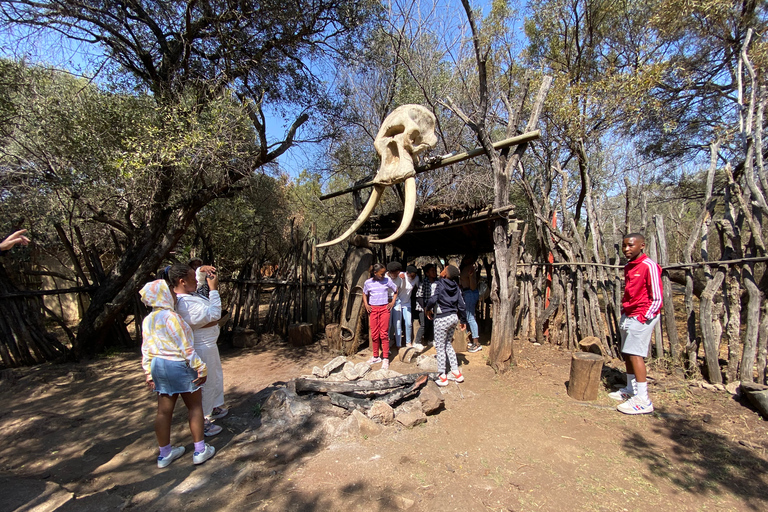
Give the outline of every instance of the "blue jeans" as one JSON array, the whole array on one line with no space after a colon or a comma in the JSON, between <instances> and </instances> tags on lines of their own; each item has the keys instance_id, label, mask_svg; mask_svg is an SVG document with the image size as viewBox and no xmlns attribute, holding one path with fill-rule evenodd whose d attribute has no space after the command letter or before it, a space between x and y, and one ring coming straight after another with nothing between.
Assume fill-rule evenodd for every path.
<instances>
[{"instance_id":1,"label":"blue jeans","mask_svg":"<svg viewBox=\"0 0 768 512\"><path fill-rule=\"evenodd\" d=\"M398 298L394 307L391 312L390 330L393 335L397 348L402 346L403 329L402 325L405 320L405 334L406 344L411 344L412 340L412 314L410 305L403 302Z\"/></svg>"},{"instance_id":2,"label":"blue jeans","mask_svg":"<svg viewBox=\"0 0 768 512\"><path fill-rule=\"evenodd\" d=\"M479 332L475 314L476 307L479 300L479 291L467 289L463 291L463 295L465 304L467 321L473 340L479 339Z\"/></svg>"}]
</instances>

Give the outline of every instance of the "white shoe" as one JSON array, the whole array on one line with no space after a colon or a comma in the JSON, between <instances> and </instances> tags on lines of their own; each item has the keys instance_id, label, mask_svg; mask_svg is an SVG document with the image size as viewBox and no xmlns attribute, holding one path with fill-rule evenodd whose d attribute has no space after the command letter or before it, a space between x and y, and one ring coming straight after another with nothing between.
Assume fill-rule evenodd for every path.
<instances>
[{"instance_id":1,"label":"white shoe","mask_svg":"<svg viewBox=\"0 0 768 512\"><path fill-rule=\"evenodd\" d=\"M185 452L184 446L176 446L178 447L173 447L171 452L168 456L164 457L157 456L157 464L158 468L164 468L168 466L172 461L182 456Z\"/></svg>"},{"instance_id":2,"label":"white shoe","mask_svg":"<svg viewBox=\"0 0 768 512\"><path fill-rule=\"evenodd\" d=\"M623 402L634 396L634 392L630 392L630 388L625 387L610 393L608 395L611 399Z\"/></svg>"},{"instance_id":3,"label":"white shoe","mask_svg":"<svg viewBox=\"0 0 768 512\"><path fill-rule=\"evenodd\" d=\"M213 456L215 452L215 448L212 446L206 443L205 448L203 452L195 452L193 455L193 463L196 465L202 464Z\"/></svg>"},{"instance_id":4,"label":"white shoe","mask_svg":"<svg viewBox=\"0 0 768 512\"><path fill-rule=\"evenodd\" d=\"M439 375L435 381L435 382L438 386L443 387L448 386L449 383L448 378L446 374L443 374Z\"/></svg>"},{"instance_id":5,"label":"white shoe","mask_svg":"<svg viewBox=\"0 0 768 512\"><path fill-rule=\"evenodd\" d=\"M222 431L222 427L214 424L209 421L210 420L205 420L204 427L204 436L209 437L214 436L218 434Z\"/></svg>"},{"instance_id":6,"label":"white shoe","mask_svg":"<svg viewBox=\"0 0 768 512\"><path fill-rule=\"evenodd\" d=\"M214 407L211 414L208 418L211 420L220 419L226 416L227 416L228 412L229 412L227 408L223 407Z\"/></svg>"},{"instance_id":7,"label":"white shoe","mask_svg":"<svg viewBox=\"0 0 768 512\"><path fill-rule=\"evenodd\" d=\"M634 415L639 414L647 414L652 413L654 409L652 403L649 399L645 400L638 397L638 396L634 396L617 406L617 410L625 414L630 414Z\"/></svg>"}]
</instances>

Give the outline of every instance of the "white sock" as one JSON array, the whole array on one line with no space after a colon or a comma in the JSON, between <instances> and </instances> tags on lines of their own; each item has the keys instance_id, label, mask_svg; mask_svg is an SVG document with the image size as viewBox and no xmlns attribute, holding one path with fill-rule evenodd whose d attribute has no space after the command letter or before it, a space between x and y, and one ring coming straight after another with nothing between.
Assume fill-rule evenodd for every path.
<instances>
[{"instance_id":1,"label":"white sock","mask_svg":"<svg viewBox=\"0 0 768 512\"><path fill-rule=\"evenodd\" d=\"M634 394L637 394L636 379L635 375L627 373L626 375L627 381L626 389L631 391L633 395Z\"/></svg>"},{"instance_id":2,"label":"white sock","mask_svg":"<svg viewBox=\"0 0 768 512\"><path fill-rule=\"evenodd\" d=\"M647 387L647 382L642 382L636 381L636 396L646 401L650 401L648 394Z\"/></svg>"}]
</instances>

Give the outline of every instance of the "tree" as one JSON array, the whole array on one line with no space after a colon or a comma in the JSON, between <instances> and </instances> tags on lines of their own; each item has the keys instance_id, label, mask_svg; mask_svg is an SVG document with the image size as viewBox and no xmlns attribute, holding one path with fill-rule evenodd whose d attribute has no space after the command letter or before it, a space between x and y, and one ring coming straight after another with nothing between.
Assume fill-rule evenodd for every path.
<instances>
[{"instance_id":1,"label":"tree","mask_svg":"<svg viewBox=\"0 0 768 512\"><path fill-rule=\"evenodd\" d=\"M150 98L155 102L163 134L185 138L184 132L217 109L237 105L251 120L249 139L236 148L248 151L244 158L233 161L223 158L197 160L180 146L169 153L156 153L158 139L137 139L130 151L137 171L145 164L152 181L140 210L126 208L116 217L95 212L91 219L117 229L123 238L120 258L100 283L79 326L76 350L81 355L95 352L103 343L107 332L121 310L129 303L142 283L180 239L199 211L213 200L238 194L250 173L274 161L292 145L297 129L309 119L306 111L298 115L281 142L269 143L263 106L268 102L290 101L308 108L324 100L319 83L308 64L353 49L354 37L375 12L375 3L337 1L245 2L133 0L119 3L101 2L19 0L0 5L0 17L6 25L16 24L58 32L70 38L99 46L115 71L131 78L137 90L152 92ZM226 141L216 150L228 153ZM215 172L204 164L213 163Z\"/></svg>"}]
</instances>

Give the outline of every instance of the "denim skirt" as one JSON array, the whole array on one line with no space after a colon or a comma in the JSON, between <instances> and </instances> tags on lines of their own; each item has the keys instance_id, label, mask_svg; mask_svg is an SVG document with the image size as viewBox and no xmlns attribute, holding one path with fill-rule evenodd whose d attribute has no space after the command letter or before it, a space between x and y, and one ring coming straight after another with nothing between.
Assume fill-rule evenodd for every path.
<instances>
[{"instance_id":1,"label":"denim skirt","mask_svg":"<svg viewBox=\"0 0 768 512\"><path fill-rule=\"evenodd\" d=\"M197 371L188 366L187 361L175 361L164 359L160 357L154 357L151 362L151 375L155 385L155 391L160 394L172 395L195 392L202 387L193 383L198 377Z\"/></svg>"}]
</instances>

